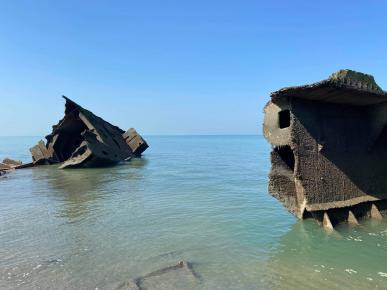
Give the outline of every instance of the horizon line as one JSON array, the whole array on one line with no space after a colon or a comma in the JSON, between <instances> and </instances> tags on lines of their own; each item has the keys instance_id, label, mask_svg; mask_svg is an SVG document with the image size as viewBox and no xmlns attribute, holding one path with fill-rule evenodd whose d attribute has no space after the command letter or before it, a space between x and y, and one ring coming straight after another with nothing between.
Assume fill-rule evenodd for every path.
<instances>
[{"instance_id":1,"label":"horizon line","mask_svg":"<svg viewBox=\"0 0 387 290\"><path fill-rule=\"evenodd\" d=\"M231 133L233 134L140 134L143 136L150 136L148 137L157 136L172 136L170 137L177 136L263 136L263 134L262 133L256 134L251 133L245 134L237 134ZM45 138L45 136L37 135L0 135L0 137L34 137Z\"/></svg>"}]
</instances>

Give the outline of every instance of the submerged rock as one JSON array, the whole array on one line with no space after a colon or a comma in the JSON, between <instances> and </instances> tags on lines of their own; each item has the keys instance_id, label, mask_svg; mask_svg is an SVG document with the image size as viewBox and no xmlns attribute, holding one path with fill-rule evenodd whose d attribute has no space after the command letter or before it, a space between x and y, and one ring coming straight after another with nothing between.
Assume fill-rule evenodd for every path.
<instances>
[{"instance_id":1,"label":"submerged rock","mask_svg":"<svg viewBox=\"0 0 387 290\"><path fill-rule=\"evenodd\" d=\"M376 83L372 76L349 70L340 70L326 80L306 86L284 88L273 93L264 110L265 115L263 129L265 137L274 146L270 156L272 165L269 177L269 192L282 202L288 210L300 218L314 217L329 228L342 220L356 224L359 217L374 216L387 211L387 180L385 176L387 169L387 94Z\"/></svg>"},{"instance_id":2,"label":"submerged rock","mask_svg":"<svg viewBox=\"0 0 387 290\"><path fill-rule=\"evenodd\" d=\"M42 140L36 145L30 149L34 165L44 164L63 163L59 168L82 167L94 167L111 165L125 160L129 160L133 157L139 157L149 147L146 142L134 129L130 129L126 132L116 126L109 123L85 109L68 98L64 97L66 101L65 108L65 116L58 124L53 126L52 133L46 136L47 141L46 143Z\"/></svg>"},{"instance_id":3,"label":"submerged rock","mask_svg":"<svg viewBox=\"0 0 387 290\"><path fill-rule=\"evenodd\" d=\"M7 158L5 158L2 163L12 167L15 168L22 165L22 162L20 161L14 160Z\"/></svg>"},{"instance_id":4,"label":"submerged rock","mask_svg":"<svg viewBox=\"0 0 387 290\"><path fill-rule=\"evenodd\" d=\"M133 281L127 281L123 283L122 283L117 287L116 287L112 290L141 290L137 284Z\"/></svg>"},{"instance_id":5,"label":"submerged rock","mask_svg":"<svg viewBox=\"0 0 387 290\"><path fill-rule=\"evenodd\" d=\"M9 165L2 162L0 162L0 170L3 170L4 171L12 169L12 166Z\"/></svg>"},{"instance_id":6,"label":"submerged rock","mask_svg":"<svg viewBox=\"0 0 387 290\"><path fill-rule=\"evenodd\" d=\"M125 282L114 288L114 289L119 290L146 290L155 289L159 290L186 289L191 289L198 285L200 281L200 277L195 272L192 267L192 263L181 261L178 264L160 269L130 281Z\"/></svg>"}]
</instances>

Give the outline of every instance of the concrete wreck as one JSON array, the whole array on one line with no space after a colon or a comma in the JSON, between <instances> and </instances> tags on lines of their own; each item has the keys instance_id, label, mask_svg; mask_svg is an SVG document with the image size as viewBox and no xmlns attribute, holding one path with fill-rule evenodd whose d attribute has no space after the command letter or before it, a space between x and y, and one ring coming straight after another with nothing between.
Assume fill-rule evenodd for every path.
<instances>
[{"instance_id":1,"label":"concrete wreck","mask_svg":"<svg viewBox=\"0 0 387 290\"><path fill-rule=\"evenodd\" d=\"M80 106L68 98L63 96L66 101L65 108L65 115L53 128L52 133L46 136L47 142L41 141L36 145L30 149L34 165L61 163L60 168L83 167L95 167L112 165L122 161L127 161L134 157L140 157L143 152L149 147L146 141L132 128L126 132L118 127L113 125Z\"/></svg>"},{"instance_id":2,"label":"concrete wreck","mask_svg":"<svg viewBox=\"0 0 387 290\"><path fill-rule=\"evenodd\" d=\"M373 76L349 70L341 70L331 75L328 79L309 85L285 88L271 94L271 99L264 108L264 136L272 146L271 159L271 170L269 174L269 192L284 204L289 211L301 219L312 217L318 220L326 227L331 228L339 222L358 223L358 219L364 217L380 218L387 213L387 119L387 94L376 83Z\"/></svg>"}]
</instances>

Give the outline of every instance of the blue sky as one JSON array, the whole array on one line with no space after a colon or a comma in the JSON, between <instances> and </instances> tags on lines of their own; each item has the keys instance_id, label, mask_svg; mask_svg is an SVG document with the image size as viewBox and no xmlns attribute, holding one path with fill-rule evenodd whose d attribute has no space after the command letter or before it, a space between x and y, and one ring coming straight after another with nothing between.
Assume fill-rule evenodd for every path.
<instances>
[{"instance_id":1,"label":"blue sky","mask_svg":"<svg viewBox=\"0 0 387 290\"><path fill-rule=\"evenodd\" d=\"M323 79L338 69L348 68L373 74L380 85L387 90L387 1L231 1L183 1L14 1L0 1L0 135L27 135L42 136L50 132L51 128L63 115L63 94L123 129L134 126L142 134L261 134L262 110L271 92L285 86L305 84Z\"/></svg>"}]
</instances>

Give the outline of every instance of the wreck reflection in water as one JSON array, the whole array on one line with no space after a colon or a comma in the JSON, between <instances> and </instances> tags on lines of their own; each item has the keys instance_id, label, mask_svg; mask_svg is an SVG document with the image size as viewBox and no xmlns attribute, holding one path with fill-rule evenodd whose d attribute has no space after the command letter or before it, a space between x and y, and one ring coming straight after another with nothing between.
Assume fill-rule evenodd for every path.
<instances>
[{"instance_id":1,"label":"wreck reflection in water","mask_svg":"<svg viewBox=\"0 0 387 290\"><path fill-rule=\"evenodd\" d=\"M131 168L139 168L146 165L147 160L136 158L130 163L124 163L117 166L125 166L127 170L124 172L114 169L114 166L101 168L88 168L65 170L57 170L58 165L53 165L43 166L41 170L31 170L35 178L47 181L47 186L51 191L52 197L61 205L57 210L57 217L66 217L69 223L76 222L81 220L103 212L104 204L104 200L112 198L115 192L110 185L119 182L123 184L128 183L134 193L138 189L138 184L144 176L138 171L132 171Z\"/></svg>"}]
</instances>

